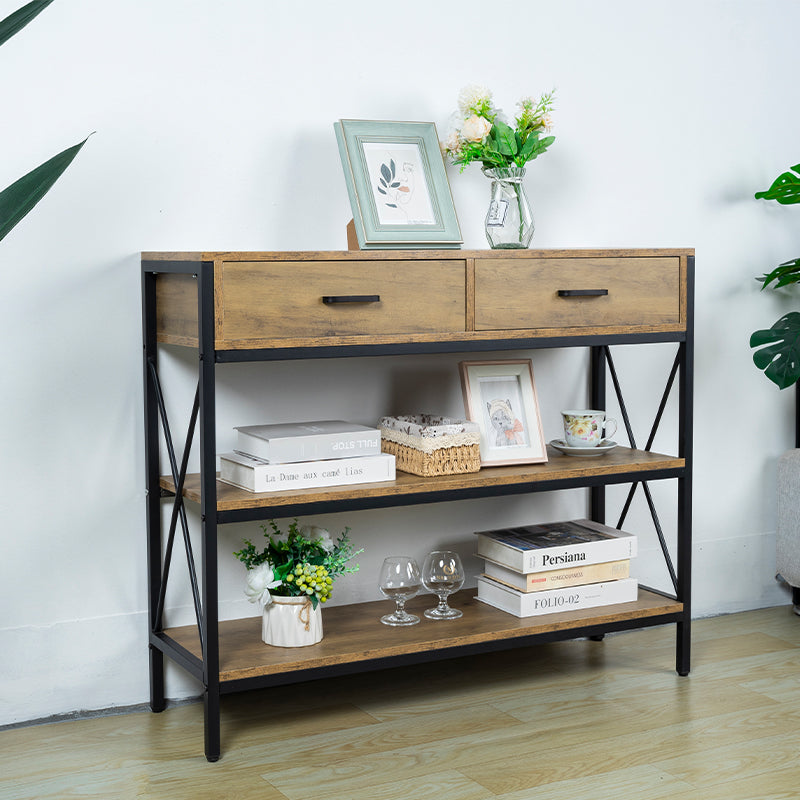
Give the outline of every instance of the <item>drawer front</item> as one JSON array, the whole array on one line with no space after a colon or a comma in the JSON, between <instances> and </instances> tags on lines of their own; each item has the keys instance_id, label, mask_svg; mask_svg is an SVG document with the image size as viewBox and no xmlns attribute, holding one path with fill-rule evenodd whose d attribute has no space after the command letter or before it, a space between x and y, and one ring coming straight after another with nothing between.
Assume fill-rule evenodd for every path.
<instances>
[{"instance_id":1,"label":"drawer front","mask_svg":"<svg viewBox=\"0 0 800 800\"><path fill-rule=\"evenodd\" d=\"M600 328L604 327L677 325L681 324L681 270L679 257L639 257L617 258L581 258L481 259L475 263L475 329L481 331L550 328Z\"/></svg>"},{"instance_id":2,"label":"drawer front","mask_svg":"<svg viewBox=\"0 0 800 800\"><path fill-rule=\"evenodd\" d=\"M370 262L316 261L288 262L224 262L222 267L218 309L217 333L222 342L390 334L419 334L464 331L466 322L465 302L465 261L385 261Z\"/></svg>"}]
</instances>

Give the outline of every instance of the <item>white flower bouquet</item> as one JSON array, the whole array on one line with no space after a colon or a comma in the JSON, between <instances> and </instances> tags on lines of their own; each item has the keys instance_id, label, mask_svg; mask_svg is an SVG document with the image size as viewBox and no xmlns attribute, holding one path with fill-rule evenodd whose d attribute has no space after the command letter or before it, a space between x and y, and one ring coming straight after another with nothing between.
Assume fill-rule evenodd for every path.
<instances>
[{"instance_id":1,"label":"white flower bouquet","mask_svg":"<svg viewBox=\"0 0 800 800\"><path fill-rule=\"evenodd\" d=\"M335 542L327 529L310 525L299 527L295 519L284 534L274 521L269 521L269 527L261 526L267 541L261 551L249 540L245 539L245 547L233 553L248 568L245 593L251 603L259 603L264 607L272 603L272 595L280 597L307 597L314 608L330 599L334 579L343 574L357 572L358 565L348 566L348 562L364 550L354 551L347 528Z\"/></svg>"},{"instance_id":2,"label":"white flower bouquet","mask_svg":"<svg viewBox=\"0 0 800 800\"><path fill-rule=\"evenodd\" d=\"M522 98L517 105L518 112L514 119L515 127L511 127L502 117L502 113L493 104L491 91L482 86L470 85L460 91L454 125L442 147L444 154L463 169L473 161L480 161L485 169L521 167L545 152L555 140L555 136L543 136L550 128L554 92L545 93L538 100L531 97Z\"/></svg>"}]
</instances>

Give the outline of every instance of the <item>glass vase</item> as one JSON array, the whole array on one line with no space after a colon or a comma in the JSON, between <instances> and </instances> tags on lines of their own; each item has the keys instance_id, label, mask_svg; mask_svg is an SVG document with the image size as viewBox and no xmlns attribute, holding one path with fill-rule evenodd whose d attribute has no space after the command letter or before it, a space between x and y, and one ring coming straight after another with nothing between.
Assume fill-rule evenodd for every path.
<instances>
[{"instance_id":1,"label":"glass vase","mask_svg":"<svg viewBox=\"0 0 800 800\"><path fill-rule=\"evenodd\" d=\"M528 247L534 232L534 222L530 206L522 183L525 173L525 167L511 167L483 168L484 174L492 180L490 205L485 220L485 228L487 239L492 249L519 249Z\"/></svg>"}]
</instances>

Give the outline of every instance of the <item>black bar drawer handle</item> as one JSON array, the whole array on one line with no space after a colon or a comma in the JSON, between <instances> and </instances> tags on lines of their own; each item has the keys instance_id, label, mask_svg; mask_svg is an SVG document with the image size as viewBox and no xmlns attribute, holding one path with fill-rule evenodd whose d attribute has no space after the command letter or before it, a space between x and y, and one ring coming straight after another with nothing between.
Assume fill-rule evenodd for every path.
<instances>
[{"instance_id":1,"label":"black bar drawer handle","mask_svg":"<svg viewBox=\"0 0 800 800\"><path fill-rule=\"evenodd\" d=\"M351 303L375 303L380 302L380 295L344 295L342 296L323 296L322 301L324 304L329 305Z\"/></svg>"},{"instance_id":2,"label":"black bar drawer handle","mask_svg":"<svg viewBox=\"0 0 800 800\"><path fill-rule=\"evenodd\" d=\"M608 289L577 289L573 290L558 290L557 295L560 297L590 297L607 296L609 293Z\"/></svg>"}]
</instances>

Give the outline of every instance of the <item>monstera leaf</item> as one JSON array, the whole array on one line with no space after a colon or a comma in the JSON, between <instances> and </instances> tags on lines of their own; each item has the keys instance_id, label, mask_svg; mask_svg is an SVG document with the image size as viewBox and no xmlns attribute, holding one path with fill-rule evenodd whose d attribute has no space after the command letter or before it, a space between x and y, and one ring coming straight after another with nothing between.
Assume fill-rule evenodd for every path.
<instances>
[{"instance_id":1,"label":"monstera leaf","mask_svg":"<svg viewBox=\"0 0 800 800\"><path fill-rule=\"evenodd\" d=\"M761 199L776 200L778 203L786 205L800 203L800 164L791 167L795 174L787 171L778 176L768 190L755 193L755 199Z\"/></svg>"},{"instance_id":2,"label":"monstera leaf","mask_svg":"<svg viewBox=\"0 0 800 800\"><path fill-rule=\"evenodd\" d=\"M787 388L800 380L800 312L790 312L778 320L770 329L756 331L750 337L750 347L761 349L753 353L753 361L758 368L764 371L766 376L781 389Z\"/></svg>"},{"instance_id":3,"label":"monstera leaf","mask_svg":"<svg viewBox=\"0 0 800 800\"><path fill-rule=\"evenodd\" d=\"M780 288L795 283L800 283L800 258L796 258L781 264L773 270L762 277L757 279L763 282L762 290L766 288L774 281L774 288Z\"/></svg>"}]
</instances>

